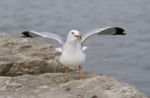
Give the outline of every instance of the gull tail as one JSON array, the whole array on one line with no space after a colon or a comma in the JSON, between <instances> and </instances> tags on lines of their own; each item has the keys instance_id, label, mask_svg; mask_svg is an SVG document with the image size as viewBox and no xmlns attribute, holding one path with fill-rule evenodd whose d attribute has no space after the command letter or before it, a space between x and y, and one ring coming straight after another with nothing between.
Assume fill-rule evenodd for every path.
<instances>
[{"instance_id":1,"label":"gull tail","mask_svg":"<svg viewBox=\"0 0 150 98\"><path fill-rule=\"evenodd\" d=\"M87 48L87 46L83 46L82 49L82 51L85 51Z\"/></svg>"},{"instance_id":2,"label":"gull tail","mask_svg":"<svg viewBox=\"0 0 150 98\"><path fill-rule=\"evenodd\" d=\"M62 53L63 49L60 47L56 48L55 49L55 50L61 53Z\"/></svg>"}]
</instances>

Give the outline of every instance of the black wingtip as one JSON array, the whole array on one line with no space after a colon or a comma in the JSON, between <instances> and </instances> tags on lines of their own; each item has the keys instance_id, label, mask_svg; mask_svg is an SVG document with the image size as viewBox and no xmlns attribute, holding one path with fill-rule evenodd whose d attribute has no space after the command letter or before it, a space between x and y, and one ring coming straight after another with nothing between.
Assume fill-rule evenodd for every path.
<instances>
[{"instance_id":1,"label":"black wingtip","mask_svg":"<svg viewBox=\"0 0 150 98\"><path fill-rule=\"evenodd\" d=\"M30 35L30 31L26 31L22 32L22 34L23 36L20 37L25 37L23 38L27 37L34 38Z\"/></svg>"},{"instance_id":2,"label":"black wingtip","mask_svg":"<svg viewBox=\"0 0 150 98\"><path fill-rule=\"evenodd\" d=\"M119 27L114 27L116 30L117 31L113 34L116 35L126 35L126 34L125 30Z\"/></svg>"}]
</instances>

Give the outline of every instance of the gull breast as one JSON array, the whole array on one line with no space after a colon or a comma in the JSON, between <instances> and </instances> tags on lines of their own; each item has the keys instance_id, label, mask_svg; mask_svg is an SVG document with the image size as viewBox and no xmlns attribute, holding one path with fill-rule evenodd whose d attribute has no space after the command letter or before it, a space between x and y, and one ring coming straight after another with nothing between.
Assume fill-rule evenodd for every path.
<instances>
[{"instance_id":1,"label":"gull breast","mask_svg":"<svg viewBox=\"0 0 150 98\"><path fill-rule=\"evenodd\" d=\"M85 55L86 54L81 51L79 51L75 52L69 53L71 52L67 53L69 52L63 52L61 56L60 57L60 63L61 63L66 66L74 66L83 65L84 62L86 58Z\"/></svg>"}]
</instances>

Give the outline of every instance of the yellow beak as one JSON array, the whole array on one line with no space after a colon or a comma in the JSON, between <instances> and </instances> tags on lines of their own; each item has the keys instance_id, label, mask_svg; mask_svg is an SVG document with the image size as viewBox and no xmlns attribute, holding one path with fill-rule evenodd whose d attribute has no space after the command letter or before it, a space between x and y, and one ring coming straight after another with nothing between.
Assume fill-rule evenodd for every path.
<instances>
[{"instance_id":1,"label":"yellow beak","mask_svg":"<svg viewBox=\"0 0 150 98\"><path fill-rule=\"evenodd\" d=\"M78 39L81 39L82 38L81 35L76 35L74 36Z\"/></svg>"}]
</instances>

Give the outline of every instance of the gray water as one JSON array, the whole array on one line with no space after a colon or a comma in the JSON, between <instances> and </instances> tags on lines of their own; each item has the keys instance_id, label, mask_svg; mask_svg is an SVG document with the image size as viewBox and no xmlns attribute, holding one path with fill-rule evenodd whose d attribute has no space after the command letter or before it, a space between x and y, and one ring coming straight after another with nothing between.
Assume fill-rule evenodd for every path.
<instances>
[{"instance_id":1,"label":"gray water","mask_svg":"<svg viewBox=\"0 0 150 98\"><path fill-rule=\"evenodd\" d=\"M146 95L150 96L150 0L0 0L0 32L5 32L19 37L21 32L25 30L45 31L54 32L61 35L65 37L71 29L76 29L81 31L82 34L89 30L99 27L114 26L118 26L122 27L126 30L127 34L126 36L103 36L99 37L95 36L87 41L86 44L88 46L88 50L86 51L88 59L84 65L85 70L87 70L106 73L111 75L115 77L119 80L125 82L133 84L141 91L145 93Z\"/></svg>"}]
</instances>

